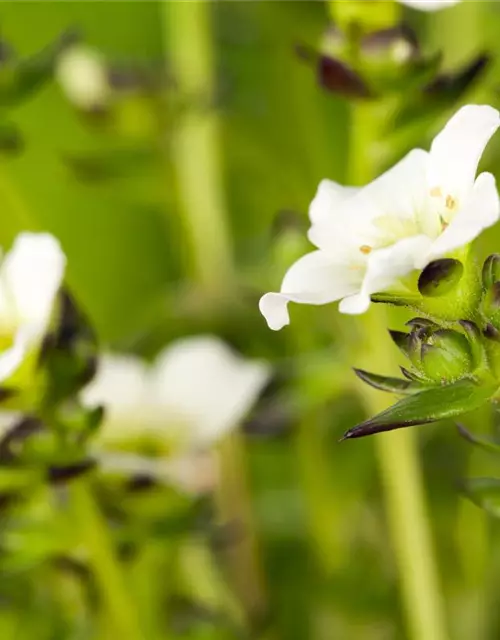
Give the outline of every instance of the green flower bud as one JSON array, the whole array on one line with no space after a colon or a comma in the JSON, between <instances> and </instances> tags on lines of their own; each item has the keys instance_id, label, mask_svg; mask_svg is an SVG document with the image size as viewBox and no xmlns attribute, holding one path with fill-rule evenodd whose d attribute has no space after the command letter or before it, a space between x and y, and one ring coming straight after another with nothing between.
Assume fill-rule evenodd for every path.
<instances>
[{"instance_id":1,"label":"green flower bud","mask_svg":"<svg viewBox=\"0 0 500 640\"><path fill-rule=\"evenodd\" d=\"M473 370L473 355L468 340L463 334L450 330L441 329L424 338L421 344L420 361L420 366L425 375L432 380L448 382L459 379Z\"/></svg>"},{"instance_id":2,"label":"green flower bud","mask_svg":"<svg viewBox=\"0 0 500 640\"><path fill-rule=\"evenodd\" d=\"M493 254L488 257L484 263L482 273L482 279L483 285L486 290L490 289L495 283L500 282L500 254Z\"/></svg>"},{"instance_id":3,"label":"green flower bud","mask_svg":"<svg viewBox=\"0 0 500 640\"><path fill-rule=\"evenodd\" d=\"M439 297L450 293L458 284L463 275L464 269L463 265L460 261L449 258L444 258L432 262L425 267L418 280L418 288L422 296L427 297Z\"/></svg>"}]
</instances>

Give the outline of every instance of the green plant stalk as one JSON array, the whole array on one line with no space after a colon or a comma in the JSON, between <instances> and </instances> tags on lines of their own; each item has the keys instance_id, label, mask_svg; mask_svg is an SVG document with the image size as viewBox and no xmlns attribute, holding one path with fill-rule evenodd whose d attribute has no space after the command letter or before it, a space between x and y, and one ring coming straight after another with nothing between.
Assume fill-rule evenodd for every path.
<instances>
[{"instance_id":1,"label":"green plant stalk","mask_svg":"<svg viewBox=\"0 0 500 640\"><path fill-rule=\"evenodd\" d=\"M134 603L127 588L127 582L112 545L107 529L107 525L100 512L86 480L77 480L70 485L70 498L75 525L79 530L104 607L104 618L107 626L112 630L114 637L124 640L144 640L137 617Z\"/></svg>"},{"instance_id":2,"label":"green plant stalk","mask_svg":"<svg viewBox=\"0 0 500 640\"><path fill-rule=\"evenodd\" d=\"M223 182L220 121L214 105L216 89L214 69L214 46L212 40L210 14L212 10L211 2L169 2L165 0L162 5L165 45L175 79L181 93L182 111L172 133L173 143L172 149L178 192L179 204L182 211L185 230L190 247L193 275L196 281L209 293L226 292L232 281L232 251L227 221Z\"/></svg>"},{"instance_id":3,"label":"green plant stalk","mask_svg":"<svg viewBox=\"0 0 500 640\"><path fill-rule=\"evenodd\" d=\"M426 504L424 486L415 432L412 428L373 437L382 480L388 521L397 562L404 608L409 637L413 640L444 640L448 639L442 595L439 584L437 568ZM350 161L350 184L365 184L376 176L377 170L374 144L381 132L384 105L378 104L361 103L352 106ZM384 343L382 337L387 331L389 318L383 307L378 306L362 319L365 324L365 334L368 338L363 354L362 367L373 368L374 364L388 375L395 367L390 344ZM361 397L370 416L378 413L390 405L392 398L365 385L361 389Z\"/></svg>"},{"instance_id":4,"label":"green plant stalk","mask_svg":"<svg viewBox=\"0 0 500 640\"><path fill-rule=\"evenodd\" d=\"M248 619L257 619L266 614L267 602L262 571L259 559L259 553L247 473L244 444L239 433L232 433L224 438L219 447L220 461L220 480L217 492L219 514L224 524L240 526L242 530L238 540L225 551L230 580L237 595L244 606Z\"/></svg>"},{"instance_id":5,"label":"green plant stalk","mask_svg":"<svg viewBox=\"0 0 500 640\"><path fill-rule=\"evenodd\" d=\"M235 284L232 250L228 228L222 169L222 144L219 118L213 107L216 86L215 77L215 49L212 36L211 20L212 4L205 2L167 2L162 2L165 40L176 80L183 95L189 100L177 126L173 149L180 201L186 229L190 242L196 280L207 293L217 296L218 292L227 298ZM220 515L225 521L241 523L244 527L244 539L234 549L228 561L229 574L248 614L265 610L265 598L251 510L251 498L248 488L243 442L239 433L232 433L221 445L221 475L219 491L217 496Z\"/></svg>"},{"instance_id":6,"label":"green plant stalk","mask_svg":"<svg viewBox=\"0 0 500 640\"><path fill-rule=\"evenodd\" d=\"M493 607L488 586L488 576L491 559L489 550L490 542L489 520L486 512L480 509L469 500L464 498L460 502L455 529L457 545L460 558L462 572L466 585L466 591L462 594L463 604L457 617L457 624L455 634L457 638L470 638L474 636L481 638L489 638L492 631L489 627L491 620L489 614L489 606ZM489 403L475 413L474 430L480 429L487 437L492 434L493 410ZM470 446L468 463L465 477L472 477L484 475L484 453Z\"/></svg>"}]
</instances>

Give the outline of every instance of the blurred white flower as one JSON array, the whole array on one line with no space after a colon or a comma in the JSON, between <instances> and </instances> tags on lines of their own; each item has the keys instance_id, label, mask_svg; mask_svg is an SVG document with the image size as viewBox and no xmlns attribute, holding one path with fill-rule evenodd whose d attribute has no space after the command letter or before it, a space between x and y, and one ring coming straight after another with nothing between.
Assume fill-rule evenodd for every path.
<instances>
[{"instance_id":1,"label":"blurred white flower","mask_svg":"<svg viewBox=\"0 0 500 640\"><path fill-rule=\"evenodd\" d=\"M60 85L70 102L79 108L87 110L104 105L108 102L110 95L110 89L105 64L100 54L93 49L80 45L76 45L63 53L58 62L56 70L56 77Z\"/></svg>"},{"instance_id":2,"label":"blurred white flower","mask_svg":"<svg viewBox=\"0 0 500 640\"><path fill-rule=\"evenodd\" d=\"M417 9L425 11L434 11L458 4L462 0L399 0L399 2L407 6Z\"/></svg>"},{"instance_id":3,"label":"blurred white flower","mask_svg":"<svg viewBox=\"0 0 500 640\"><path fill-rule=\"evenodd\" d=\"M318 250L303 256L285 274L280 293L268 293L260 299L260 309L271 329L278 330L289 323L288 301L318 305L340 300L341 313L356 314L365 312L369 308L371 294L384 291L398 284L400 278L469 243L499 219L500 207L494 176L483 172L475 179L478 164L487 143L500 124L500 112L488 106L470 105L459 109L433 141L429 152L418 149L412 151L392 168L368 185L361 188L345 187L328 180L322 181L310 208L311 225L308 236Z\"/></svg>"},{"instance_id":4,"label":"blurred white flower","mask_svg":"<svg viewBox=\"0 0 500 640\"><path fill-rule=\"evenodd\" d=\"M58 242L51 234L41 233L21 233L16 239L11 249L0 263L0 381L4 381L15 373L26 358L39 349L48 329L52 316L56 299L64 274L66 259Z\"/></svg>"},{"instance_id":5,"label":"blurred white flower","mask_svg":"<svg viewBox=\"0 0 500 640\"><path fill-rule=\"evenodd\" d=\"M153 473L189 491L209 486L208 476L213 479L215 466L207 452L212 444L237 425L251 406L269 378L269 367L261 361L247 361L236 355L220 339L209 336L187 337L166 348L151 366L132 356L108 355L103 357L97 375L83 393L83 400L90 404L101 404L106 408L105 419L99 435L99 447L116 453L112 456L103 455L102 460L107 467L133 471L145 465ZM144 457L117 453L127 441L138 440L159 443L159 459L149 461Z\"/></svg>"}]
</instances>

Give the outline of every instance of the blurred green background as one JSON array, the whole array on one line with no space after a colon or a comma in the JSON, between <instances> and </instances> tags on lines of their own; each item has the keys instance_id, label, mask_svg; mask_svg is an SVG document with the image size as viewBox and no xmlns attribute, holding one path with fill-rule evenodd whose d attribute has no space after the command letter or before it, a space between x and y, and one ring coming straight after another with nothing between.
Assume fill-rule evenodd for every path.
<instances>
[{"instance_id":1,"label":"blurred green background","mask_svg":"<svg viewBox=\"0 0 500 640\"><path fill-rule=\"evenodd\" d=\"M272 2L0 2L0 35L23 59L37 54L69 30L75 30L86 45L100 51L109 64L150 73L162 83L138 92L125 92L110 115L84 114L68 101L58 83L51 77L24 101L2 104L2 121L16 127L23 143L16 153L3 152L0 167L1 243L6 248L21 229L49 230L59 238L68 256L68 284L94 324L103 345L149 357L176 337L198 333L217 333L246 356L268 359L273 364L274 379L242 430L244 464L239 470L249 488L238 497L253 514L259 614L246 610L250 624L231 626L233 606L226 606L216 578L195 563L189 578L197 588L180 629L172 620L186 605L177 601L179 578L164 562L176 544L169 535L141 542L147 568L129 576L134 602L142 614L154 602L156 619L143 638L267 638L275 640L472 640L499 639L500 546L496 521L461 496L461 479L495 470L495 462L478 456L449 423L427 426L406 434L395 433L338 445L340 435L383 401L365 393L349 367L367 364L371 370L390 374L392 349L380 309L371 309L367 320L340 317L335 306L292 308L292 325L279 334L269 331L257 308L260 294L277 288L288 265L309 248L305 236L308 206L321 178L352 181L353 154L367 154L378 172L388 163L354 135L364 110L320 86L315 69L297 54L297 44L318 48L333 15L327 2ZM81 578L52 558L19 568L6 564L0 575L0 627L4 639L116 638L88 622L97 613L95 592L85 606ZM500 4L468 1L439 13L424 14L386 1L380 9L413 26L425 52L443 51L442 70L458 69L484 50L492 55L487 71L459 97L460 103L481 101L500 106ZM211 550L227 590L245 607L246 563L239 564L238 541L223 538ZM421 122L410 145L427 145L457 104L446 103L433 119ZM480 256L499 248L498 227L481 238ZM500 144L490 148L485 164L499 176ZM0 82L7 83L15 57L0 60ZM478 431L491 428L485 411L468 421ZM221 617L204 615L198 600L222 611ZM390 147L397 131L385 144L397 158L408 144ZM402 311L389 320L394 328L410 317ZM227 544L235 549L228 562Z\"/></svg>"}]
</instances>

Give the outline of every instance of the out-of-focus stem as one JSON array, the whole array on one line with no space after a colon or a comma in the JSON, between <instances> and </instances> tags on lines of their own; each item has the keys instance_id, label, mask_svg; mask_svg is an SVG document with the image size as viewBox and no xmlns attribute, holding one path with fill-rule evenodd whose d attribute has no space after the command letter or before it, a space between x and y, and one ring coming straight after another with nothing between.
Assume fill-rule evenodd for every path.
<instances>
[{"instance_id":1,"label":"out-of-focus stem","mask_svg":"<svg viewBox=\"0 0 500 640\"><path fill-rule=\"evenodd\" d=\"M220 446L220 479L218 493L219 512L223 523L236 527L235 540L230 542L225 550L232 584L250 618L258 618L266 613L266 601L263 577L259 560L258 546L247 478L247 472L244 447L240 434L234 433L227 436Z\"/></svg>"},{"instance_id":2,"label":"out-of-focus stem","mask_svg":"<svg viewBox=\"0 0 500 640\"><path fill-rule=\"evenodd\" d=\"M127 582L117 559L108 534L107 527L95 502L89 487L84 479L73 482L70 488L70 498L76 525L80 532L98 588L104 607L104 615L107 625L112 631L114 637L124 640L144 640L138 621L134 604L127 587Z\"/></svg>"},{"instance_id":3,"label":"out-of-focus stem","mask_svg":"<svg viewBox=\"0 0 500 640\"><path fill-rule=\"evenodd\" d=\"M492 604L489 597L488 570L490 563L490 555L489 550L490 542L488 517L485 511L481 510L468 499L463 498L460 502L455 530L462 571L466 585L465 591L458 596L464 601L459 613L456 617L458 622L455 634L457 638L469 638L473 636L484 638L490 637L488 626L490 622L489 608ZM471 477L484 475L483 466L484 461L479 450L470 447L466 476ZM486 435L490 435L491 431L493 413L489 403L477 413L477 420L474 426L482 430Z\"/></svg>"},{"instance_id":4,"label":"out-of-focus stem","mask_svg":"<svg viewBox=\"0 0 500 640\"><path fill-rule=\"evenodd\" d=\"M220 142L220 122L214 106L215 87L214 70L214 48L212 40L210 15L212 10L211 2L169 2L165 0L162 4L163 9L164 33L171 69L185 105L173 132L173 153L179 200L193 264L193 275L206 291L211 293L226 291L232 280L232 252L226 217L226 206L224 194Z\"/></svg>"},{"instance_id":5,"label":"out-of-focus stem","mask_svg":"<svg viewBox=\"0 0 500 640\"><path fill-rule=\"evenodd\" d=\"M228 295L233 288L234 278L231 243L227 225L222 166L222 148L219 117L214 109L215 83L214 59L215 55L211 24L212 2L170 2L164 0L163 5L164 34L176 83L187 102L175 132L173 149L179 196L194 265L194 275L207 293ZM222 519L243 526L242 536L228 554L228 566L234 586L248 613L260 612L265 609L265 600L254 531L243 444L240 434L232 433L221 445L220 455L222 471L218 496L219 511Z\"/></svg>"},{"instance_id":6,"label":"out-of-focus stem","mask_svg":"<svg viewBox=\"0 0 500 640\"><path fill-rule=\"evenodd\" d=\"M425 495L415 431L410 428L396 432L375 436L374 441L383 485L388 521L397 562L409 637L413 640L444 640L448 638L442 596L437 577L437 569L425 501ZM375 107L369 104L354 105L352 109L350 160L350 183L355 184L365 184L374 178L377 172L374 144L380 132L381 121ZM382 307L378 306L364 320L367 343L363 354L364 362L359 364L370 369L374 367L388 374L395 368L389 344L384 342L389 317ZM388 407L392 398L365 385L359 388L369 416L373 415Z\"/></svg>"}]
</instances>

